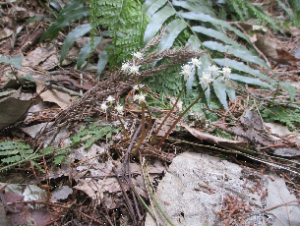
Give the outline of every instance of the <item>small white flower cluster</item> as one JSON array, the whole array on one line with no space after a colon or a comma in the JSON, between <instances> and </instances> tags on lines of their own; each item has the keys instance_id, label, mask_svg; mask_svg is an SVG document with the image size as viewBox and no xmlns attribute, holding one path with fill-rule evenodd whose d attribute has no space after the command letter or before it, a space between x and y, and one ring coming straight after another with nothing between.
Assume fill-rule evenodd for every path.
<instances>
[{"instance_id":1,"label":"small white flower cluster","mask_svg":"<svg viewBox=\"0 0 300 226\"><path fill-rule=\"evenodd\" d=\"M223 67L222 71L221 69L214 65L212 65L208 67L208 71L204 71L203 74L202 78L200 80L200 84L201 84L205 87L209 85L212 81L213 82L215 77L218 76L219 73L222 73L223 75L223 79L230 79L231 69L227 67Z\"/></svg>"},{"instance_id":2,"label":"small white flower cluster","mask_svg":"<svg viewBox=\"0 0 300 226\"><path fill-rule=\"evenodd\" d=\"M102 106L100 106L103 111L104 111L105 113L108 108L113 106L113 102L115 99L114 97L110 96L100 105ZM118 104L115 108L115 110L116 110L118 114L123 114L123 106ZM111 103L108 105L105 103L107 102Z\"/></svg>"},{"instance_id":3,"label":"small white flower cluster","mask_svg":"<svg viewBox=\"0 0 300 226\"><path fill-rule=\"evenodd\" d=\"M134 99L135 102L136 100L140 103L138 104L145 103L146 103L146 95L142 93L140 89L141 89L146 85L142 84L138 84L140 85L136 85L132 88L135 90L141 93L135 95L133 99Z\"/></svg>"},{"instance_id":4,"label":"small white flower cluster","mask_svg":"<svg viewBox=\"0 0 300 226\"><path fill-rule=\"evenodd\" d=\"M140 85L135 85L133 88L134 90L139 91L139 87L142 88L146 85L142 84L138 84Z\"/></svg>"},{"instance_id":5,"label":"small white flower cluster","mask_svg":"<svg viewBox=\"0 0 300 226\"><path fill-rule=\"evenodd\" d=\"M131 74L140 74L139 71L140 66L138 66L134 64L132 65L128 62L124 63L123 62L121 69L121 71Z\"/></svg>"},{"instance_id":6,"label":"small white flower cluster","mask_svg":"<svg viewBox=\"0 0 300 226\"><path fill-rule=\"evenodd\" d=\"M145 104L146 100L146 95L142 93L138 94L137 93L134 97L134 101L138 100L139 104L143 103L144 102Z\"/></svg>"},{"instance_id":7,"label":"small white flower cluster","mask_svg":"<svg viewBox=\"0 0 300 226\"><path fill-rule=\"evenodd\" d=\"M192 58L191 61L192 62L189 62L185 65L182 66L182 71L179 73L184 76L184 80L187 80L194 71L196 67L199 69L201 64L202 64L202 62L196 58Z\"/></svg>"},{"instance_id":8,"label":"small white flower cluster","mask_svg":"<svg viewBox=\"0 0 300 226\"><path fill-rule=\"evenodd\" d=\"M134 59L133 63L132 64L128 62L123 63L121 68L121 72L122 71L126 73L135 75L140 74L139 72L140 64L139 66L135 64L135 59L143 59L143 54L141 52L138 52L130 54L133 55Z\"/></svg>"}]
</instances>

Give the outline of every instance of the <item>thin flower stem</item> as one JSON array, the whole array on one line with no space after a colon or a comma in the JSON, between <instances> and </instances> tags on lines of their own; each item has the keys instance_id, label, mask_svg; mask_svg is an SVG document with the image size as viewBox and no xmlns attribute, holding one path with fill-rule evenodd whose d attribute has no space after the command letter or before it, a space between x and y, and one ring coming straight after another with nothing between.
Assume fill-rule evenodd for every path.
<instances>
[{"instance_id":1,"label":"thin flower stem","mask_svg":"<svg viewBox=\"0 0 300 226\"><path fill-rule=\"evenodd\" d=\"M187 82L187 80L186 80L179 95L176 100L175 104L173 105L171 109L168 113L167 115L163 120L159 127L156 131L150 143L150 145L152 145L156 138L161 128L167 119L173 111L179 100L184 90L185 86Z\"/></svg>"},{"instance_id":2,"label":"thin flower stem","mask_svg":"<svg viewBox=\"0 0 300 226\"><path fill-rule=\"evenodd\" d=\"M157 146L157 149L159 149L164 141L165 141L167 137L183 116L190 110L193 105L194 105L201 99L205 92L208 88L212 82L203 90L203 91L195 101L182 113L172 125L163 138L162 138Z\"/></svg>"},{"instance_id":3,"label":"thin flower stem","mask_svg":"<svg viewBox=\"0 0 300 226\"><path fill-rule=\"evenodd\" d=\"M129 140L129 138L127 132L123 123L117 114L118 121L119 120L124 131L124 133L126 137L127 140Z\"/></svg>"},{"instance_id":4,"label":"thin flower stem","mask_svg":"<svg viewBox=\"0 0 300 226\"><path fill-rule=\"evenodd\" d=\"M145 136L144 135L145 129L145 103L142 103L142 136L141 137Z\"/></svg>"},{"instance_id":5,"label":"thin flower stem","mask_svg":"<svg viewBox=\"0 0 300 226\"><path fill-rule=\"evenodd\" d=\"M138 154L138 151L142 143L146 137L150 130L152 122L151 114L149 109L147 105L143 103L142 108L142 131L140 140L139 140L137 145L132 152L132 155L135 156ZM144 113L145 115L144 107L146 107L149 113L150 117L150 119L148 127L146 133L144 133L145 127L145 118Z\"/></svg>"}]
</instances>

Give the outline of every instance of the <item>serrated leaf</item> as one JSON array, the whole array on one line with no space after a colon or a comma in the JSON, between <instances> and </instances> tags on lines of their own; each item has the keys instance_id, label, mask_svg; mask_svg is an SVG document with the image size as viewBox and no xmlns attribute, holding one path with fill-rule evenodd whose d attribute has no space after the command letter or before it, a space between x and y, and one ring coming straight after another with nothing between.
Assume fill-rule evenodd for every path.
<instances>
[{"instance_id":1,"label":"serrated leaf","mask_svg":"<svg viewBox=\"0 0 300 226\"><path fill-rule=\"evenodd\" d=\"M11 58L10 58L6 56L2 57L0 57L0 63L6 63L10 64L18 69L21 69L22 62L22 58L23 60L24 56L15 56Z\"/></svg>"},{"instance_id":2,"label":"serrated leaf","mask_svg":"<svg viewBox=\"0 0 300 226\"><path fill-rule=\"evenodd\" d=\"M266 87L272 89L273 87L267 83L260 80L261 79L255 78L254 78L243 76L236 74L230 74L230 78L233 80L248 84L262 86L262 87Z\"/></svg>"},{"instance_id":3,"label":"serrated leaf","mask_svg":"<svg viewBox=\"0 0 300 226\"><path fill-rule=\"evenodd\" d=\"M49 146L40 151L42 154L47 155L53 153L54 149L53 147Z\"/></svg>"},{"instance_id":4,"label":"serrated leaf","mask_svg":"<svg viewBox=\"0 0 300 226\"><path fill-rule=\"evenodd\" d=\"M293 102L296 94L297 92L297 91L294 86L289 83L285 82L279 82L279 86L280 84L287 92L288 90L288 92L290 96L290 101Z\"/></svg>"},{"instance_id":5,"label":"serrated leaf","mask_svg":"<svg viewBox=\"0 0 300 226\"><path fill-rule=\"evenodd\" d=\"M75 135L71 137L72 142L72 146L73 145L80 143L81 141L80 137L77 135Z\"/></svg>"},{"instance_id":6,"label":"serrated leaf","mask_svg":"<svg viewBox=\"0 0 300 226\"><path fill-rule=\"evenodd\" d=\"M6 158L3 158L1 161L4 163L9 163L16 162L21 160L21 156L17 155L9 157Z\"/></svg>"},{"instance_id":7,"label":"serrated leaf","mask_svg":"<svg viewBox=\"0 0 300 226\"><path fill-rule=\"evenodd\" d=\"M74 29L69 33L64 41L61 51L60 62L61 65L66 56L68 52L76 40L77 38L81 37L90 31L92 28L90 24L84 24L79 26Z\"/></svg>"},{"instance_id":8,"label":"serrated leaf","mask_svg":"<svg viewBox=\"0 0 300 226\"><path fill-rule=\"evenodd\" d=\"M176 19L167 25L165 34L161 40L158 45L158 51L159 53L171 47L172 47L173 44L175 40L182 30L186 28L186 23L180 19Z\"/></svg>"},{"instance_id":9,"label":"serrated leaf","mask_svg":"<svg viewBox=\"0 0 300 226\"><path fill-rule=\"evenodd\" d=\"M240 46L235 46L225 45L225 46L220 43L213 41L207 41L202 43L202 45L212 50L217 50L217 51L233 55L248 62L251 62L259 65L265 68L269 68L267 64L262 60L256 56L253 55L252 52Z\"/></svg>"},{"instance_id":10,"label":"serrated leaf","mask_svg":"<svg viewBox=\"0 0 300 226\"><path fill-rule=\"evenodd\" d=\"M55 157L54 156L54 161L53 162L57 165L61 164L61 163L64 159L66 156L67 155L59 155Z\"/></svg>"},{"instance_id":11,"label":"serrated leaf","mask_svg":"<svg viewBox=\"0 0 300 226\"><path fill-rule=\"evenodd\" d=\"M175 14L175 11L171 7L167 5L152 16L146 28L144 36L144 42L147 43L150 39L154 37L155 35L159 30L162 26L165 21L171 16Z\"/></svg>"},{"instance_id":12,"label":"serrated leaf","mask_svg":"<svg viewBox=\"0 0 300 226\"><path fill-rule=\"evenodd\" d=\"M175 6L179 6L192 12L198 13L202 13L209 14L213 16L215 16L214 10L210 7L207 5L209 4L208 1L193 1L195 2L189 1L179 1L173 0L172 3Z\"/></svg>"},{"instance_id":13,"label":"serrated leaf","mask_svg":"<svg viewBox=\"0 0 300 226\"><path fill-rule=\"evenodd\" d=\"M186 42L186 47L193 50L199 51L201 46L201 43L199 39L196 35L191 35L187 43Z\"/></svg>"},{"instance_id":14,"label":"serrated leaf","mask_svg":"<svg viewBox=\"0 0 300 226\"><path fill-rule=\"evenodd\" d=\"M152 17L153 14L167 2L167 0L147 0L143 5L143 11L150 17Z\"/></svg>"},{"instance_id":15,"label":"serrated leaf","mask_svg":"<svg viewBox=\"0 0 300 226\"><path fill-rule=\"evenodd\" d=\"M218 65L222 66L226 66L233 69L240 71L242 71L246 73L248 73L254 76L265 80L269 82L273 85L277 82L276 81L263 74L258 70L253 69L250 67L241 62L238 62L234 60L228 59L214 59L212 60L218 64ZM226 65L224 65L224 60L225 62Z\"/></svg>"},{"instance_id":16,"label":"serrated leaf","mask_svg":"<svg viewBox=\"0 0 300 226\"><path fill-rule=\"evenodd\" d=\"M77 69L80 69L82 65L90 53L93 51L91 47L91 40L86 44L84 45L80 51L80 52L77 59ZM94 38L94 44L93 49L94 49L101 43L102 39L103 38L98 36Z\"/></svg>"},{"instance_id":17,"label":"serrated leaf","mask_svg":"<svg viewBox=\"0 0 300 226\"><path fill-rule=\"evenodd\" d=\"M223 106L226 111L228 108L226 91L227 87L224 83L223 81L223 77L220 77L214 81L213 84L214 91L219 100Z\"/></svg>"},{"instance_id":18,"label":"serrated leaf","mask_svg":"<svg viewBox=\"0 0 300 226\"><path fill-rule=\"evenodd\" d=\"M239 44L232 39L230 38L225 34L216 30L210 28L206 28L201 26L193 26L192 29L196 32L201 33L205 35L209 36L222 41L225 43L230 44L234 46L238 46Z\"/></svg>"},{"instance_id":19,"label":"serrated leaf","mask_svg":"<svg viewBox=\"0 0 300 226\"><path fill-rule=\"evenodd\" d=\"M222 27L226 28L231 31L232 31L238 36L242 38L252 45L251 41L239 30L231 26L230 24L225 21L217 19L206 14L199 14L192 12L189 12L185 13L181 13L181 16L186 19L192 20L196 20L204 22L209 22L214 25L218 25Z\"/></svg>"},{"instance_id":20,"label":"serrated leaf","mask_svg":"<svg viewBox=\"0 0 300 226\"><path fill-rule=\"evenodd\" d=\"M42 36L40 40L40 43L46 39L47 38L51 39L50 40L49 42L53 40L58 34L60 30L61 30L67 26L71 25L69 24L89 15L89 7L82 7L80 8L74 9L59 15L55 22L54 21L51 25L45 32Z\"/></svg>"},{"instance_id":21,"label":"serrated leaf","mask_svg":"<svg viewBox=\"0 0 300 226\"><path fill-rule=\"evenodd\" d=\"M91 139L87 140L87 141L84 146L87 150L88 149L94 144L95 140L94 139Z\"/></svg>"},{"instance_id":22,"label":"serrated leaf","mask_svg":"<svg viewBox=\"0 0 300 226\"><path fill-rule=\"evenodd\" d=\"M236 94L235 93L235 89L232 88L228 86L226 86L226 91L227 95L231 101L234 101L235 99Z\"/></svg>"},{"instance_id":23,"label":"serrated leaf","mask_svg":"<svg viewBox=\"0 0 300 226\"><path fill-rule=\"evenodd\" d=\"M98 65L97 63L98 76L98 80L100 80L100 76L106 65L108 61L108 58L109 54L105 51L101 51L100 55L99 56Z\"/></svg>"},{"instance_id":24,"label":"serrated leaf","mask_svg":"<svg viewBox=\"0 0 300 226\"><path fill-rule=\"evenodd\" d=\"M14 155L19 154L19 151L17 150L8 150L6 151L0 151L0 156Z\"/></svg>"}]
</instances>

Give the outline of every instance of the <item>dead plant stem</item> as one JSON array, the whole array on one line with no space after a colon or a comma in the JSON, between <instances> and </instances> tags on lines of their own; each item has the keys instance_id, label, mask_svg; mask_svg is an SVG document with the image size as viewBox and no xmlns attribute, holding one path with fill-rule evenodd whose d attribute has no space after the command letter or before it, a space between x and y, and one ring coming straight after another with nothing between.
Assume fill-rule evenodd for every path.
<instances>
[{"instance_id":1,"label":"dead plant stem","mask_svg":"<svg viewBox=\"0 0 300 226\"><path fill-rule=\"evenodd\" d=\"M156 131L150 143L152 145L157 136L157 135L159 132L161 128L164 124L165 122L169 117L173 111L177 104L184 90L185 86L187 82L187 80L186 80L182 88L180 93L177 98L176 101L169 112L168 111L167 117L166 115L159 127Z\"/></svg>"}]
</instances>

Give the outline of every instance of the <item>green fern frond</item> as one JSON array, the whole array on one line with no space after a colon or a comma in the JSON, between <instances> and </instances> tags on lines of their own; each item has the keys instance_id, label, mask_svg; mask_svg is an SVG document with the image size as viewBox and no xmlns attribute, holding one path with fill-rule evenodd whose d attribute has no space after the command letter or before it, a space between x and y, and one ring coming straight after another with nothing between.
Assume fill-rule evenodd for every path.
<instances>
[{"instance_id":1,"label":"green fern frond","mask_svg":"<svg viewBox=\"0 0 300 226\"><path fill-rule=\"evenodd\" d=\"M32 153L33 155L33 149L31 149L30 145L20 142L9 141L5 141L0 143L0 156L5 156L7 157L3 157L1 160L2 163L12 163L28 158Z\"/></svg>"},{"instance_id":2,"label":"green fern frond","mask_svg":"<svg viewBox=\"0 0 300 226\"><path fill-rule=\"evenodd\" d=\"M145 41L150 40L162 26L166 25L166 32L157 47L157 51L161 52L166 49L173 48L181 42L180 38L184 32L188 33L187 37L192 39L182 41L182 43L187 43L188 48L198 50L207 48L211 50L209 55L201 57L202 65L202 69L197 71L198 79L191 75L186 84L186 97L188 98L197 85L201 92L204 87L198 85L203 73L210 65L215 63L222 66L227 66L238 71L244 72L243 76L235 74L231 77L239 82L271 88L277 82L259 71L251 68L251 67L237 60L225 59L213 59L212 55L219 57L226 53L245 62L250 62L258 65L268 70L270 69L266 62L261 59L251 51L252 44L248 37L240 30L227 22L217 18L215 14L205 12L200 10L195 13L197 1L193 0L181 1L173 1L168 4L162 3L155 0L146 0L144 8L150 17L150 22L147 27L145 33ZM154 91L162 93L178 94L181 84L177 83L181 80L174 70L161 76L160 75L145 80ZM265 13L252 4L238 0L236 1L231 1L235 8L240 10L239 13L245 20L249 18L250 13L255 14L253 16L266 22L267 21L276 25ZM228 107L227 98L234 100L235 96L235 91L233 87L224 83L223 79L219 79L213 83L212 89L217 98L226 110ZM230 31L247 42L250 49L238 43L226 34ZM211 91L209 88L205 93L208 105L210 105L211 97ZM218 40L220 42L212 41L211 38ZM173 81L178 84L172 86ZM202 5L202 0L197 2ZM248 73L252 77L247 77ZM173 17L175 12L177 16ZM222 43L226 43L225 47ZM226 65L222 64L226 61ZM191 25L196 24L196 26Z\"/></svg>"},{"instance_id":3,"label":"green fern frond","mask_svg":"<svg viewBox=\"0 0 300 226\"><path fill-rule=\"evenodd\" d=\"M113 45L109 49L111 54L108 59L111 64L119 64L126 60L129 60L131 57L131 53L136 51L142 47L145 28L148 22L144 14L142 9L142 5L137 1L131 0L105 0L99 2L100 10L99 8L100 23L103 27L107 27L110 32L111 37L113 38L112 41Z\"/></svg>"},{"instance_id":4,"label":"green fern frond","mask_svg":"<svg viewBox=\"0 0 300 226\"><path fill-rule=\"evenodd\" d=\"M248 12L247 14L246 8L243 3L245 2L243 1L233 0L229 0L229 1L233 8L235 12L239 16L240 20L245 21L246 21L248 17Z\"/></svg>"},{"instance_id":5,"label":"green fern frond","mask_svg":"<svg viewBox=\"0 0 300 226\"><path fill-rule=\"evenodd\" d=\"M271 106L273 107L268 107L262 111L262 117L264 118L266 122L279 122L283 123L291 129L291 131L298 131L296 130L296 126L295 124L300 122L300 110L297 108L293 109L293 111L289 109L286 109L280 106Z\"/></svg>"}]
</instances>

